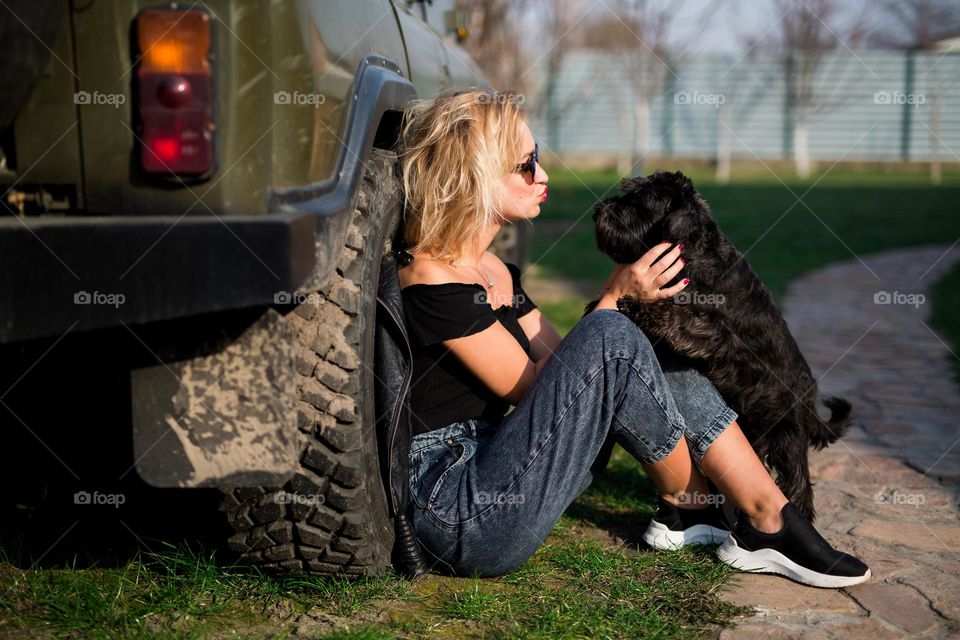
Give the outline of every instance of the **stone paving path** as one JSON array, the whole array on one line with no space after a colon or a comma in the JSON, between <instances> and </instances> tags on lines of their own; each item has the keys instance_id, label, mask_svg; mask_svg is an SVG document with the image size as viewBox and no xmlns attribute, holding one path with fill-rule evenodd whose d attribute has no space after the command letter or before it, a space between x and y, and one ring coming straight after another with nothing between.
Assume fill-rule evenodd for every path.
<instances>
[{"instance_id":1,"label":"stone paving path","mask_svg":"<svg viewBox=\"0 0 960 640\"><path fill-rule=\"evenodd\" d=\"M821 395L843 395L853 403L856 424L848 436L826 450L811 454L811 473L816 481L817 528L834 545L857 555L870 565L874 576L868 583L841 590L813 589L776 576L740 574L722 594L729 601L756 607L755 616L737 619L735 627L722 631L720 638L960 638L960 386L953 377L950 349L929 326L930 303L919 296L960 260L960 248L943 245L885 252L827 266L791 283L783 304L787 321L820 384Z\"/></svg>"}]
</instances>

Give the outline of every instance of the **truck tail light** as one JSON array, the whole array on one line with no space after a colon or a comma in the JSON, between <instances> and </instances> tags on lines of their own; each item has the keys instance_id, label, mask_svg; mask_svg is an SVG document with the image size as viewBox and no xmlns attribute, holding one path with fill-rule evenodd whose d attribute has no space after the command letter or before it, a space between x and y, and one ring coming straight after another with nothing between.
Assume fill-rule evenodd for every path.
<instances>
[{"instance_id":1,"label":"truck tail light","mask_svg":"<svg viewBox=\"0 0 960 640\"><path fill-rule=\"evenodd\" d=\"M136 81L140 123L142 127L140 157L142 169L151 174L175 174L196 177L208 175L214 168L213 81L210 62L212 31L210 17L206 12L198 10L148 9L138 13L136 28L139 63Z\"/></svg>"}]
</instances>

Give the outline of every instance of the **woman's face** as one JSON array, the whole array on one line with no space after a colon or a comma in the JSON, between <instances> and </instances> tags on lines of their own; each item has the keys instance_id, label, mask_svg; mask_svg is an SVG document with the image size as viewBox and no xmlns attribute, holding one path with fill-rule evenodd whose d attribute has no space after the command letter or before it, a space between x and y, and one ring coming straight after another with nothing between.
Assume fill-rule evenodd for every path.
<instances>
[{"instance_id":1,"label":"woman's face","mask_svg":"<svg viewBox=\"0 0 960 640\"><path fill-rule=\"evenodd\" d=\"M502 214L511 222L538 217L540 210L540 206L547 198L547 184L549 177L545 170L537 162L533 176L528 171L521 173L514 171L504 177L505 185L501 207ZM523 140L521 157L515 159L515 164L522 164L528 161L534 150L535 142L528 126L524 121L522 125L522 132Z\"/></svg>"}]
</instances>

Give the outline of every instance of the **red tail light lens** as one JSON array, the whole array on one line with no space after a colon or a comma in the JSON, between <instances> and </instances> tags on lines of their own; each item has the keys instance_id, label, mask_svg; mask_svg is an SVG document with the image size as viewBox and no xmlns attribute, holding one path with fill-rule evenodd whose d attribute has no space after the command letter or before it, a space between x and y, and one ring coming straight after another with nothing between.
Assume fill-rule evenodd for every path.
<instances>
[{"instance_id":1,"label":"red tail light lens","mask_svg":"<svg viewBox=\"0 0 960 640\"><path fill-rule=\"evenodd\" d=\"M180 140L175 137L162 138L160 137L152 137L148 144L150 153L163 163L167 165L172 162L176 162L181 156L181 147Z\"/></svg>"},{"instance_id":2,"label":"red tail light lens","mask_svg":"<svg viewBox=\"0 0 960 640\"><path fill-rule=\"evenodd\" d=\"M210 17L206 12L197 10L151 9L141 11L137 18L137 44L140 58L136 79L140 122L142 127L141 166L146 173L202 176L211 173L215 166L214 153L213 88L210 60L212 29Z\"/></svg>"}]
</instances>

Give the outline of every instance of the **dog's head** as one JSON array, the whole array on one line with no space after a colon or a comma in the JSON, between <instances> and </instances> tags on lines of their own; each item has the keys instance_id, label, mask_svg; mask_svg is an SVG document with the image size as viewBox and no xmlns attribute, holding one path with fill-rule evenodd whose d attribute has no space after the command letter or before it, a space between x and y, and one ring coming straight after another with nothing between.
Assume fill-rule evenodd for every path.
<instances>
[{"instance_id":1,"label":"dog's head","mask_svg":"<svg viewBox=\"0 0 960 640\"><path fill-rule=\"evenodd\" d=\"M699 225L703 214L709 215L709 210L694 188L692 181L680 172L657 171L649 176L622 180L620 194L601 201L594 207L594 219L598 248L619 263L633 263L656 244L664 241L679 242L686 240L685 232Z\"/></svg>"}]
</instances>

